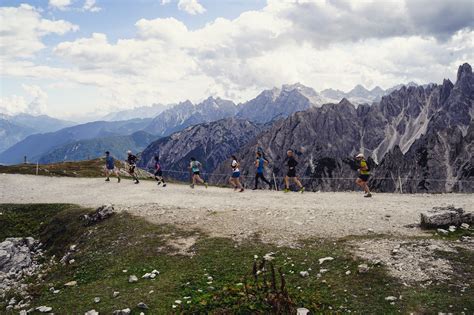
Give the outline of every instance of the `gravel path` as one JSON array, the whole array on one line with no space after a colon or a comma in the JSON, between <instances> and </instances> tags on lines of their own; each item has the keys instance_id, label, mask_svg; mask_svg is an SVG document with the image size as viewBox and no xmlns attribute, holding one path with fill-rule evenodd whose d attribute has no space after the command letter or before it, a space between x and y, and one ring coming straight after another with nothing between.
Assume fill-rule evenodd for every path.
<instances>
[{"instance_id":1,"label":"gravel path","mask_svg":"<svg viewBox=\"0 0 474 315\"><path fill-rule=\"evenodd\" d=\"M158 187L151 181L142 181L139 185L135 185L129 180L123 180L121 184L117 184L115 179L106 184L103 179L52 177L0 174L0 203L72 203L84 206L97 206L111 202L118 211L127 211L156 223L172 223L188 228L198 228L216 236L230 236L237 239L258 235L264 240L286 245L297 239L315 237L339 237L368 234L370 228L373 232L397 235L421 235L423 231L405 226L419 222L419 214L421 210L452 204L468 211L474 211L474 194L419 194L415 195L387 194L377 194L371 199L364 199L361 192L315 193L309 192L304 194L263 191L247 191L243 193L237 193L230 189L210 187L209 189L199 186L193 190L186 185L170 184L166 188Z\"/></svg>"}]
</instances>

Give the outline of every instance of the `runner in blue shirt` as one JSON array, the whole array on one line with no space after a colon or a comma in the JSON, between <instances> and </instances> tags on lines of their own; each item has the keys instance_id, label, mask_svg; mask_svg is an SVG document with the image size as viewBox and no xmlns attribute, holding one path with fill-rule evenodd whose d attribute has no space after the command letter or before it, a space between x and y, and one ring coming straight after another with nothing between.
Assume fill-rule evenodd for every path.
<instances>
[{"instance_id":1,"label":"runner in blue shirt","mask_svg":"<svg viewBox=\"0 0 474 315\"><path fill-rule=\"evenodd\" d=\"M106 180L104 181L109 182L110 180L110 178L109 177L111 173L113 173L117 176L118 180L118 184L121 181L119 172L117 168L115 168L115 159L111 156L109 151L106 151L105 154L106 154L105 159L105 170Z\"/></svg>"},{"instance_id":2,"label":"runner in blue shirt","mask_svg":"<svg viewBox=\"0 0 474 315\"><path fill-rule=\"evenodd\" d=\"M270 190L272 187L271 182L267 180L264 176L264 168L267 164L268 166L268 161L262 157L262 153L261 152L257 152L256 154L256 158L255 165L257 169L255 177L255 185L253 189L254 190L258 189L259 178L260 179L262 179L267 185L268 183Z\"/></svg>"}]
</instances>

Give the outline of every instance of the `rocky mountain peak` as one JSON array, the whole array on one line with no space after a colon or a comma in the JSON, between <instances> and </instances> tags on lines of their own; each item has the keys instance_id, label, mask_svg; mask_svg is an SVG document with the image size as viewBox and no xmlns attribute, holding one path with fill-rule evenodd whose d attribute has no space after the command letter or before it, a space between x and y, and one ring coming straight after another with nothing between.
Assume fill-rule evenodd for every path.
<instances>
[{"instance_id":1,"label":"rocky mountain peak","mask_svg":"<svg viewBox=\"0 0 474 315\"><path fill-rule=\"evenodd\" d=\"M472 67L467 63L462 64L464 65L459 66L457 74L457 81L461 81L464 77L472 76Z\"/></svg>"}]
</instances>

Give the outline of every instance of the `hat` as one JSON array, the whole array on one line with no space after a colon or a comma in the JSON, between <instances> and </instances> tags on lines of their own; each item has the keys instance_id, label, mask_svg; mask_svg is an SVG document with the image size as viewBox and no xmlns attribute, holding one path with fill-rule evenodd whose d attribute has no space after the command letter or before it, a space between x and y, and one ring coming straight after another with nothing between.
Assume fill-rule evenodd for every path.
<instances>
[{"instance_id":1,"label":"hat","mask_svg":"<svg viewBox=\"0 0 474 315\"><path fill-rule=\"evenodd\" d=\"M132 154L132 152L133 151L129 150L128 149L127 154Z\"/></svg>"},{"instance_id":2,"label":"hat","mask_svg":"<svg viewBox=\"0 0 474 315\"><path fill-rule=\"evenodd\" d=\"M358 153L360 154L356 155L356 158L364 158L364 154L362 153Z\"/></svg>"}]
</instances>

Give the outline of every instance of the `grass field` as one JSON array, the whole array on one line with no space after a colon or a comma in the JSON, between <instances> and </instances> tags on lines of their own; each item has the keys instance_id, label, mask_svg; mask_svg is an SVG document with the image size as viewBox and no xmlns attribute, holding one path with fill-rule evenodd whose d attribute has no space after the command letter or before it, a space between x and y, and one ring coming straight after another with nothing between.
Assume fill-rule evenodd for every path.
<instances>
[{"instance_id":1,"label":"grass field","mask_svg":"<svg viewBox=\"0 0 474 315\"><path fill-rule=\"evenodd\" d=\"M108 314L118 309L131 308L133 314L139 314L138 302L145 302L149 308L145 313L154 314L183 313L242 314L257 313L293 313L297 307L305 307L316 313L345 313L349 312L378 314L455 312L474 311L473 286L461 296L455 287L456 279L448 283L440 283L424 288L420 286L407 287L390 277L383 266L370 266L370 272L363 274L357 273L357 266L363 262L353 258L346 249L345 243L348 239L333 242L318 240L304 241L296 248L278 247L262 243L257 239L239 243L226 239L209 237L198 231L183 231L173 226L155 225L125 213L117 214L95 225L85 226L80 216L92 210L64 204L18 205L0 205L0 240L6 237L32 236L41 240L49 256L55 255L57 262L66 253L71 245L77 245L77 251L69 258L76 261L72 264L55 264L46 274L43 281L30 278L34 306L46 305L53 307L53 312L59 314L81 314L92 309ZM448 258L461 274L474 274L472 251L465 251L460 255L452 255ZM272 251L275 259L261 269L262 257ZM140 278L155 269L161 273L153 280ZM320 265L318 259L331 255L335 260ZM384 299L388 296L403 297L392 304ZM129 275L135 275L140 279L135 283L128 283ZM65 288L64 284L73 280L78 282L77 286ZM316 275L322 267L327 270L319 279ZM300 271L309 271L309 277L300 277ZM51 286L61 291L56 294L50 292ZM115 291L121 292L117 297L112 297ZM101 298L99 303L94 302L95 297Z\"/></svg>"}]
</instances>

